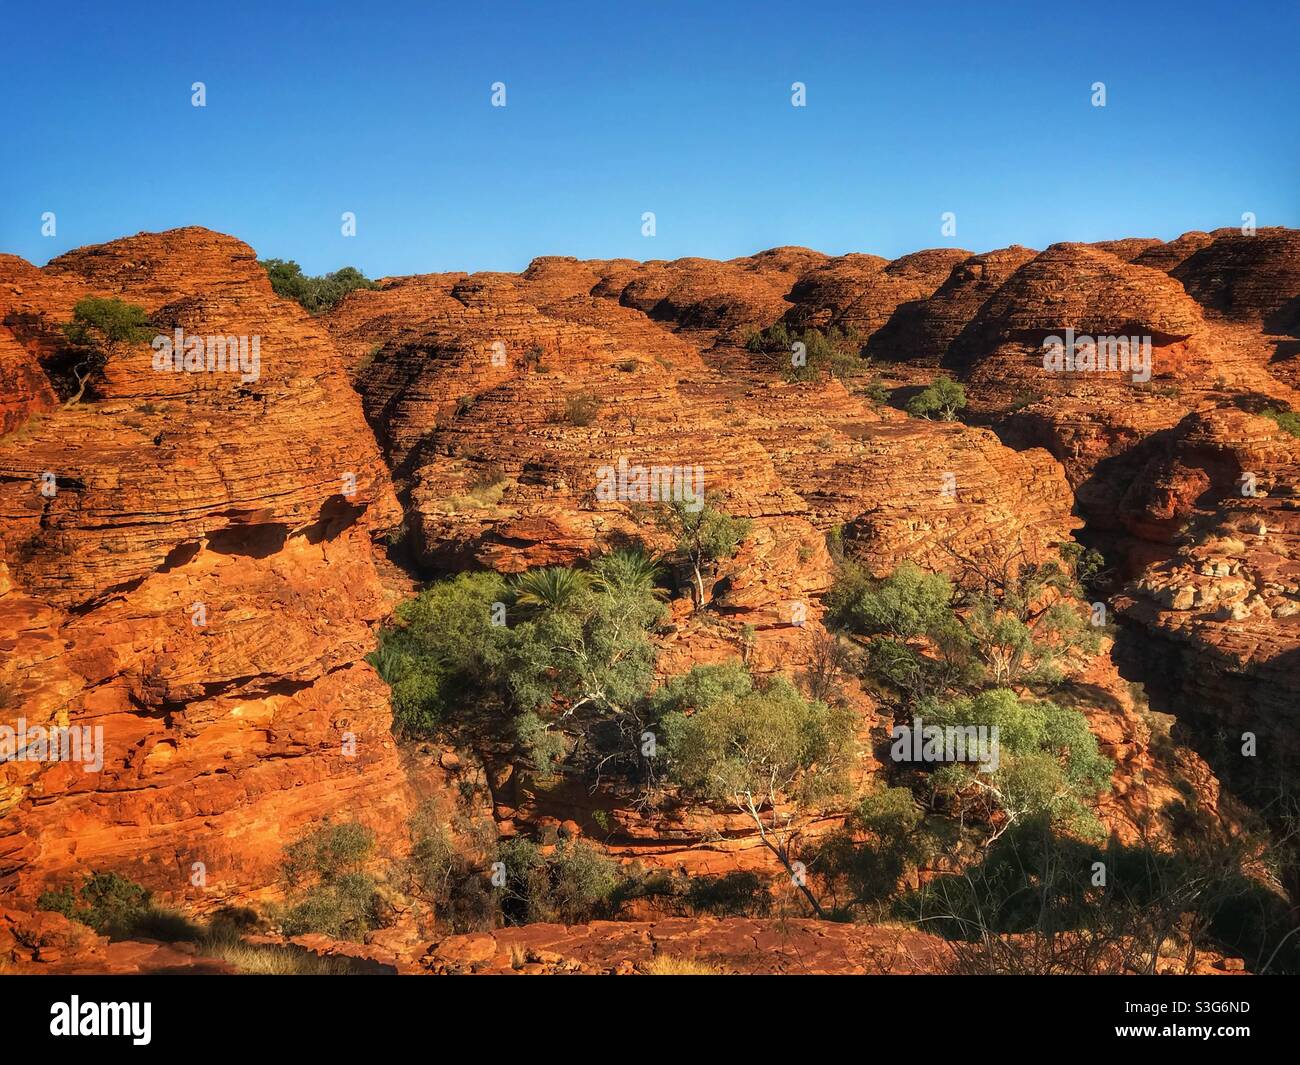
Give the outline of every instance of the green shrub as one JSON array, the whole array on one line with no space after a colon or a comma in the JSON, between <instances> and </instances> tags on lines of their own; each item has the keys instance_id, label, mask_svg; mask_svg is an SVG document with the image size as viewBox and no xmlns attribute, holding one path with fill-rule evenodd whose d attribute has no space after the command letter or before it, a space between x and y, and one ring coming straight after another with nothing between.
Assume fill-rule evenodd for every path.
<instances>
[{"instance_id":1,"label":"green shrub","mask_svg":"<svg viewBox=\"0 0 1300 1065\"><path fill-rule=\"evenodd\" d=\"M564 406L564 419L574 426L587 427L594 423L602 405L602 401L595 395L584 392L566 398Z\"/></svg>"},{"instance_id":2,"label":"green shrub","mask_svg":"<svg viewBox=\"0 0 1300 1065\"><path fill-rule=\"evenodd\" d=\"M1283 411L1269 407L1263 409L1259 412L1261 416L1266 417L1273 421L1285 432L1295 437L1300 437L1300 414L1289 411Z\"/></svg>"},{"instance_id":3,"label":"green shrub","mask_svg":"<svg viewBox=\"0 0 1300 1065\"><path fill-rule=\"evenodd\" d=\"M284 878L291 891L291 901L279 914L279 922L285 933L291 936L311 932L357 941L382 923L378 882L363 869L374 854L374 833L358 823L349 822L336 825L327 824L309 832L287 847L282 869Z\"/></svg>"},{"instance_id":4,"label":"green shrub","mask_svg":"<svg viewBox=\"0 0 1300 1065\"><path fill-rule=\"evenodd\" d=\"M370 859L374 850L374 835L367 827L355 822L346 822L336 825L327 825L311 831L286 847L286 856L282 867L284 876L292 888L314 879L329 881L359 869Z\"/></svg>"},{"instance_id":5,"label":"green shrub","mask_svg":"<svg viewBox=\"0 0 1300 1065\"><path fill-rule=\"evenodd\" d=\"M784 322L777 322L772 327L750 334L745 345L752 352L764 354L778 361L787 379L797 381L816 380L826 375L842 378L852 377L866 370L868 364L861 356L861 339L856 332L833 326L826 332L811 327L799 332L791 332ZM796 343L802 343L804 361L798 365L794 360Z\"/></svg>"},{"instance_id":6,"label":"green shrub","mask_svg":"<svg viewBox=\"0 0 1300 1065\"><path fill-rule=\"evenodd\" d=\"M891 399L892 392L884 383L877 379L872 381L865 389L865 395L875 403L880 404L886 403Z\"/></svg>"},{"instance_id":7,"label":"green shrub","mask_svg":"<svg viewBox=\"0 0 1300 1065\"><path fill-rule=\"evenodd\" d=\"M875 579L866 568L855 562L846 562L840 567L826 601L832 621L863 635L886 635L903 640L935 633L952 621L952 605L955 594L951 581L942 574L925 572L911 562L903 562L885 579Z\"/></svg>"},{"instance_id":8,"label":"green shrub","mask_svg":"<svg viewBox=\"0 0 1300 1065\"><path fill-rule=\"evenodd\" d=\"M336 938L361 941L366 933L381 925L376 880L363 873L344 874L329 884L319 884L308 889L282 914L280 923L286 935L293 936L309 933L317 933Z\"/></svg>"},{"instance_id":9,"label":"green shrub","mask_svg":"<svg viewBox=\"0 0 1300 1065\"><path fill-rule=\"evenodd\" d=\"M766 879L751 871L737 871L717 877L696 877L692 879L686 894L686 903L694 913L725 917L764 917L770 913L773 901L770 886Z\"/></svg>"},{"instance_id":10,"label":"green shrub","mask_svg":"<svg viewBox=\"0 0 1300 1065\"><path fill-rule=\"evenodd\" d=\"M618 548L595 560L592 569L592 582L595 587L611 593L658 599L667 598L667 591L658 584L663 567L658 559L637 548Z\"/></svg>"},{"instance_id":11,"label":"green shrub","mask_svg":"<svg viewBox=\"0 0 1300 1065\"><path fill-rule=\"evenodd\" d=\"M613 915L613 902L620 880L616 863L582 840L563 840L548 855L532 841L521 837L502 844L500 855L506 874L503 908L507 920L513 923L556 922L578 924Z\"/></svg>"},{"instance_id":12,"label":"green shrub","mask_svg":"<svg viewBox=\"0 0 1300 1065\"><path fill-rule=\"evenodd\" d=\"M510 584L516 606L535 612L560 611L577 606L591 589L591 580L589 575L583 571L561 566L551 566L528 571L515 577Z\"/></svg>"},{"instance_id":13,"label":"green shrub","mask_svg":"<svg viewBox=\"0 0 1300 1065\"><path fill-rule=\"evenodd\" d=\"M117 874L92 871L86 875L81 884L43 892L38 899L38 908L58 912L71 919L87 925L99 933L114 939L127 938L133 934L137 925L153 908L152 893L141 885Z\"/></svg>"},{"instance_id":14,"label":"green shrub","mask_svg":"<svg viewBox=\"0 0 1300 1065\"><path fill-rule=\"evenodd\" d=\"M278 296L295 300L311 314L323 313L342 300L348 293L360 289L377 289L378 285L350 265L323 276L306 276L297 262L268 258L260 263L267 272L273 289Z\"/></svg>"},{"instance_id":15,"label":"green shrub","mask_svg":"<svg viewBox=\"0 0 1300 1065\"><path fill-rule=\"evenodd\" d=\"M903 787L882 787L864 796L841 829L831 834L814 849L807 864L818 870L839 911L850 912L866 907L870 918L879 920L884 914L883 905L896 894L900 881L931 860L938 849L938 842L925 826L924 813L910 789Z\"/></svg>"},{"instance_id":16,"label":"green shrub","mask_svg":"<svg viewBox=\"0 0 1300 1065\"><path fill-rule=\"evenodd\" d=\"M488 826L479 834L481 846L461 849L453 839L448 826L440 823L436 812L430 804L423 804L411 823L412 847L401 868L405 893L429 905L440 927L459 934L493 927L499 914L499 900L490 880L489 866L497 857L495 826Z\"/></svg>"}]
</instances>

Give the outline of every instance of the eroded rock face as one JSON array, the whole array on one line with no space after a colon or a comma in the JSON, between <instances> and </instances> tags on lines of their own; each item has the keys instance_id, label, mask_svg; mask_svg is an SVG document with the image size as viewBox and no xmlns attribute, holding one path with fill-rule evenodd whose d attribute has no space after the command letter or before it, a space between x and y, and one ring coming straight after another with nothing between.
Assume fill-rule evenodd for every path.
<instances>
[{"instance_id":1,"label":"eroded rock face","mask_svg":"<svg viewBox=\"0 0 1300 1065\"><path fill-rule=\"evenodd\" d=\"M1159 271L1129 263L1104 250L1080 244L1056 244L1019 267L981 307L951 348L948 359L953 366L969 366L1003 344L1023 341L1040 348L1043 339L1072 328L1076 334L1093 336L1138 334L1149 336L1161 347L1195 334L1202 326L1201 310L1176 281Z\"/></svg>"},{"instance_id":2,"label":"eroded rock face","mask_svg":"<svg viewBox=\"0 0 1300 1065\"><path fill-rule=\"evenodd\" d=\"M1082 526L1112 543L1129 587L1110 605L1149 640L1179 717L1292 739L1300 600L1295 441L1233 402L1293 404L1296 358L1285 337L1297 291L1293 232L1190 234L1167 244L1147 239L988 252L937 249L893 260L784 247L727 262L536 259L525 272L388 278L316 320L275 296L247 244L189 228L73 251L41 269L0 256L0 723L103 727L104 767L12 761L0 768L0 892L20 901L87 868L115 869L199 910L269 894L285 842L328 817L371 824L387 853L400 853L415 791L448 791L465 768L451 755L420 765L417 790L391 736L387 689L364 660L395 597L378 541L401 522L423 575L479 565L505 572L580 560L627 539L670 545L641 500L600 495L601 468L619 464L699 471L708 500L754 523L738 556L709 574L707 616L676 600L658 650L662 676L743 655L755 671L797 673L812 661L834 563L826 538L833 532L881 574L908 560L943 571L957 558L1020 547L1029 560L1047 559ZM934 971L925 936L900 951L876 929L798 928L793 956L766 925L693 921L563 930L547 926L441 941L424 961L427 970L607 971L682 951L726 966L807 964L817 971ZM617 857L705 874L772 866L746 820L690 803L643 812L617 794L485 764L499 830L598 836ZM1209 811L1219 807L1218 764L1160 737L1104 657L1071 687L1118 772L1098 814L1124 840L1148 829L1152 813L1192 792ZM83 295L120 296L188 335L260 336L259 373L162 373L145 344L115 355L83 401L69 405L61 326ZM776 323L847 330L918 385L942 371L963 378L981 427L915 419L868 396L864 378L793 384L743 349L748 335ZM1041 339L1068 328L1095 335L1143 333L1154 340L1153 382L1044 376ZM848 686L865 734L884 723L868 693ZM50 965L77 949L65 928L48 927ZM804 826L810 837L841 822L830 809ZM879 769L868 750L858 771L864 781Z\"/></svg>"},{"instance_id":3,"label":"eroded rock face","mask_svg":"<svg viewBox=\"0 0 1300 1065\"><path fill-rule=\"evenodd\" d=\"M1294 310L1300 291L1294 230L1262 230L1250 237L1228 230L1189 233L1169 243L1134 241L1055 246L1020 265L981 301L963 296L962 267L931 297L910 306L868 343L883 352L900 337L914 336L918 355L962 374L973 411L1014 448L1046 448L1063 466L1089 536L1106 547L1118 577L1136 581L1117 603L1138 644L1126 657L1130 668L1149 677L1170 712L1197 718L1202 736L1226 721L1236 728L1282 729L1287 748L1299 737L1284 706L1297 679L1289 585L1291 504L1296 482L1290 437L1249 410L1300 408ZM1135 381L1132 374L1046 373L1041 340L1068 328L1079 334L1151 337L1151 380ZM1240 546L1231 560L1235 575L1207 588L1203 562L1177 540L1190 527ZM1265 520L1273 535L1236 537L1232 529ZM1261 485L1258 497L1241 498L1247 474ZM1261 583L1236 576L1237 570L1266 575Z\"/></svg>"},{"instance_id":4,"label":"eroded rock face","mask_svg":"<svg viewBox=\"0 0 1300 1065\"><path fill-rule=\"evenodd\" d=\"M976 316L980 309L1017 270L1038 253L1019 245L981 255L974 255L954 266L948 278L928 297L901 304L890 319L869 338L867 351L874 356L937 365L963 330Z\"/></svg>"},{"instance_id":5,"label":"eroded rock face","mask_svg":"<svg viewBox=\"0 0 1300 1065\"><path fill-rule=\"evenodd\" d=\"M110 296L141 305L165 334L260 336L260 372L157 372L148 343L114 353L92 395L71 406L40 401L41 414L0 439L0 680L6 694L0 722L102 729L102 769L65 762L9 761L0 771L0 885L22 897L89 868L118 870L173 898L202 907L243 897L272 883L286 841L329 816L369 821L389 839L398 839L409 796L392 737L386 687L362 660L391 604L374 568L371 537L400 520L387 472L329 335L295 305L276 297L248 245L202 229L131 237L64 255L40 271L8 259L0 288L5 351L37 368L56 352L59 328L83 295Z\"/></svg>"},{"instance_id":6,"label":"eroded rock face","mask_svg":"<svg viewBox=\"0 0 1300 1065\"><path fill-rule=\"evenodd\" d=\"M712 272L697 260L644 266L546 258L519 275L452 275L388 281L381 291L354 293L325 320L344 339L373 335L380 348L356 373L356 384L407 501L407 520L423 565L432 571L479 565L510 573L546 564L571 564L628 538L660 551L672 545L642 505L597 496L598 470L623 458L631 465L699 467L710 502L752 519L754 528L738 556L710 578L713 611L693 617L687 604L673 604L671 633L660 639L659 669L663 677L744 655L755 670L797 672L807 666L822 630L820 603L834 572L824 538L833 528L879 574L908 559L935 570L950 570L957 560L1023 548L1029 559L1048 559L1078 525L1065 469L1037 448L1009 449L989 430L912 418L868 400L852 382L788 383L774 370L729 357L736 336L771 323L771 308L732 299L724 326L688 325L681 290L734 275L735 262ZM691 804L670 803L646 813L610 791L491 766L497 818L505 830L553 831L568 823L624 858L706 874L770 866L772 860L745 818ZM955 308L933 335L932 363L999 286L1036 255L1025 248L983 256L943 251L886 264L861 256L813 264L789 292L791 322L848 299L826 294L833 278L882 272L916 298L948 281L932 298ZM1094 713L1095 729L1133 784L1119 788L1101 815L1122 837L1134 838L1149 801L1156 810L1177 794L1173 783L1188 767L1153 763L1147 737L1117 674L1093 686L1109 693ZM866 732L884 723L869 696L850 690ZM1129 267L1111 254L1084 248L1077 255L1119 274ZM836 827L841 817L831 810L803 826L809 836ZM581 396L595 401L587 417L574 419L567 404ZM1142 270L1160 291L1178 289L1165 275ZM1191 775L1211 781L1205 792L1213 808L1212 778L1199 763ZM1182 295L1184 311L1200 318L1194 303ZM879 768L865 755L863 779ZM804 266L787 248L781 257Z\"/></svg>"},{"instance_id":7,"label":"eroded rock face","mask_svg":"<svg viewBox=\"0 0 1300 1065\"><path fill-rule=\"evenodd\" d=\"M932 249L889 261L873 255L851 254L832 259L804 274L789 293L794 306L787 317L795 326L854 331L864 340L884 325L901 305L929 296L942 284L956 265L970 257L970 253L959 249Z\"/></svg>"},{"instance_id":8,"label":"eroded rock face","mask_svg":"<svg viewBox=\"0 0 1300 1065\"><path fill-rule=\"evenodd\" d=\"M1184 533L1169 557L1144 569L1116 603L1124 616L1143 628L1159 651L1152 665L1161 690L1188 722L1223 738L1213 763L1217 772L1247 786L1263 786L1254 758L1285 774L1300 754L1300 724L1295 699L1300 668L1300 441L1284 433L1271 421L1234 412L1219 411L1187 419L1166 451L1134 481L1126 497L1139 533L1153 536L1179 522ZM1245 754L1246 732L1258 737L1257 753Z\"/></svg>"},{"instance_id":9,"label":"eroded rock face","mask_svg":"<svg viewBox=\"0 0 1300 1065\"><path fill-rule=\"evenodd\" d=\"M1268 333L1295 335L1300 319L1300 231L1269 227L1249 236L1233 229L1215 231L1211 242L1195 251L1171 270L1172 276L1181 282L1189 294L1211 312L1233 320L1261 325Z\"/></svg>"}]
</instances>

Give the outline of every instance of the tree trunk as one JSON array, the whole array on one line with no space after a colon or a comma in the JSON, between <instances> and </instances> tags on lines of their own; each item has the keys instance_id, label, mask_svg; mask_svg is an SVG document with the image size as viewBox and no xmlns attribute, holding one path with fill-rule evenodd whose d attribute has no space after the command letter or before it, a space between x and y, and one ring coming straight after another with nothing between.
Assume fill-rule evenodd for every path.
<instances>
[{"instance_id":1,"label":"tree trunk","mask_svg":"<svg viewBox=\"0 0 1300 1065\"><path fill-rule=\"evenodd\" d=\"M770 840L752 798L746 797L745 810L754 821L758 829L762 843L776 856L791 877L791 881L810 903L817 917L825 919L825 913L816 897L801 877L797 877L785 847L779 847Z\"/></svg>"},{"instance_id":2,"label":"tree trunk","mask_svg":"<svg viewBox=\"0 0 1300 1065\"><path fill-rule=\"evenodd\" d=\"M66 408L78 403L82 398L86 389L87 383L93 371L87 370L83 375L80 371L84 363L73 369L79 386L77 392L62 405Z\"/></svg>"}]
</instances>

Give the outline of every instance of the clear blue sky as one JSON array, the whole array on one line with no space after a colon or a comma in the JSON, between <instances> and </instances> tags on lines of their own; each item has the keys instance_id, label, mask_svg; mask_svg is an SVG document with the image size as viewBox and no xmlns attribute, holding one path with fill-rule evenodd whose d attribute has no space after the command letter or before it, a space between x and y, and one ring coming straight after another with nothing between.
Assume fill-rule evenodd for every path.
<instances>
[{"instance_id":1,"label":"clear blue sky","mask_svg":"<svg viewBox=\"0 0 1300 1065\"><path fill-rule=\"evenodd\" d=\"M0 248L39 263L70 248L135 232L197 223L242 237L264 257L295 258L311 273L353 263L372 276L453 269L520 269L535 255L726 258L781 244L892 255L951 243L973 249L1142 235L1170 238L1188 229L1238 225L1245 210L1266 224L1300 225L1300 2L1153 2L735 2L498 0L412 3L254 2L6 3L0 51ZM790 106L791 82L807 83L807 108ZM490 84L506 82L507 107L490 107ZM340 236L341 212L357 213L357 237ZM207 107L191 107L191 82L207 83ZM57 212L57 237L40 236L43 211ZM657 213L657 237L641 236L641 212ZM940 235L942 212L957 213L956 239ZM1107 107L1090 106L1092 82L1106 82Z\"/></svg>"}]
</instances>

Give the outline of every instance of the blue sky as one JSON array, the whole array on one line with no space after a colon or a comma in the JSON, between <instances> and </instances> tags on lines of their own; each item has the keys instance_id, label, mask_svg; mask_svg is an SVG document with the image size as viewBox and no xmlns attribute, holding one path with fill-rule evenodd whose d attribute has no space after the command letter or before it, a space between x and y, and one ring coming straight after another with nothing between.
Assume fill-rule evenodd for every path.
<instances>
[{"instance_id":1,"label":"blue sky","mask_svg":"<svg viewBox=\"0 0 1300 1065\"><path fill-rule=\"evenodd\" d=\"M1300 70L1294 60L1300 17L1297 1L1147 3L701 2L575 3L499 0L476 3L122 3L11 4L0 46L0 109L6 153L0 169L0 248L41 264L69 248L137 232L197 223L244 238L264 257L295 258L311 273L353 264L372 276L453 269L520 269L535 255L727 258L782 244L891 255L952 244L971 249L1132 236L1173 237L1186 230L1240 224L1242 211L1254 211L1260 224L1300 226ZM807 84L807 107L790 106L793 81ZM507 107L490 106L490 85L506 83ZM356 212L357 236L340 235L340 214ZM206 83L207 107L191 107L192 82ZM41 214L56 212L57 236L41 237ZM956 238L941 235L941 214L957 214ZM1093 82L1106 83L1107 107L1091 106ZM657 236L641 236L644 211L656 213Z\"/></svg>"}]
</instances>

